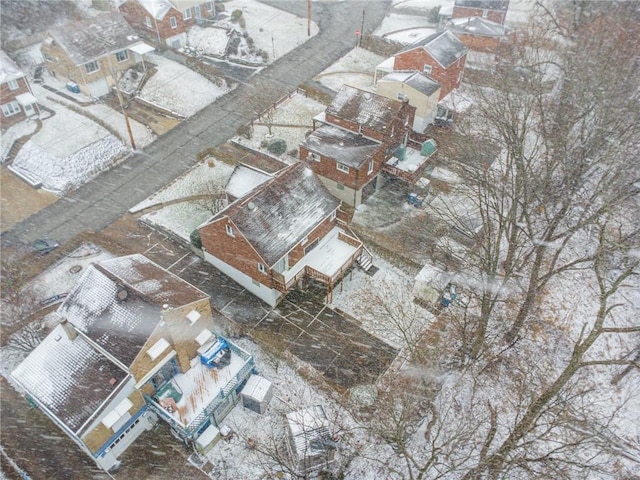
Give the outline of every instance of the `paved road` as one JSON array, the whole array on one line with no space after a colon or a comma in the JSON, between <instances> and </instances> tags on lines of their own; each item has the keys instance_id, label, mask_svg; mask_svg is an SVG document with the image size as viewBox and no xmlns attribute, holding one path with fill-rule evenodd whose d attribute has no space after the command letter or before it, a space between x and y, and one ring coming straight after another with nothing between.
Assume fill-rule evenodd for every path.
<instances>
[{"instance_id":1,"label":"paved road","mask_svg":"<svg viewBox=\"0 0 640 480\"><path fill-rule=\"evenodd\" d=\"M207 148L218 145L234 135L238 129L270 104L323 70L355 46L354 30L359 29L366 8L364 32L371 32L380 22L390 7L390 0L346 1L321 1L312 2L312 19L320 26L320 33L231 92L159 138L143 151L137 152L125 162L102 174L73 193L44 209L2 234L2 245L31 243L35 238L50 237L63 242L84 231L97 231L116 220L130 208L184 172L196 162L196 155ZM306 17L306 2L280 1L270 4Z\"/></svg>"}]
</instances>

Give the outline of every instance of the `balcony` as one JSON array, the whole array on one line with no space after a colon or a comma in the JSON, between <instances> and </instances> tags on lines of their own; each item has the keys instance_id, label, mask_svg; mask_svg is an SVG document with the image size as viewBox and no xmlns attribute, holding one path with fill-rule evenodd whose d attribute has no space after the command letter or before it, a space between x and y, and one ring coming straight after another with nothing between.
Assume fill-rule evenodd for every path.
<instances>
[{"instance_id":1,"label":"balcony","mask_svg":"<svg viewBox=\"0 0 640 480\"><path fill-rule=\"evenodd\" d=\"M235 400L232 392L249 377L254 367L253 357L249 354L227 340L231 353L230 364L222 368L211 368L199 363L194 366L186 372L176 375L173 379L158 390L155 397L145 395L145 399L151 408L181 436L186 439L195 439L199 430L208 421L212 414L223 416L217 409L227 404L230 397Z\"/></svg>"},{"instance_id":2,"label":"balcony","mask_svg":"<svg viewBox=\"0 0 640 480\"><path fill-rule=\"evenodd\" d=\"M394 155L383 164L383 171L399 178L413 185L421 176L428 164L428 159L436 152L436 146L434 140L428 140L421 145L410 140L406 147L402 146L397 149Z\"/></svg>"},{"instance_id":3,"label":"balcony","mask_svg":"<svg viewBox=\"0 0 640 480\"><path fill-rule=\"evenodd\" d=\"M351 267L361 253L363 246L359 240L349 235L339 227L334 227L319 243L316 247L289 269L281 273L273 271L273 287L286 294L299 279L306 277L314 278L322 283L331 287L341 279L347 269Z\"/></svg>"}]
</instances>

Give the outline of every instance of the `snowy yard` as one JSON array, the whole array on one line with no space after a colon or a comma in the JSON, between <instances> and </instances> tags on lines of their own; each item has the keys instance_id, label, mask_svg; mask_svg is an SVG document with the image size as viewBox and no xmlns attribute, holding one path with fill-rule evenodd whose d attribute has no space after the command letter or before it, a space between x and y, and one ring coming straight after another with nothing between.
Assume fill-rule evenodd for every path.
<instances>
[{"instance_id":1,"label":"snowy yard","mask_svg":"<svg viewBox=\"0 0 640 480\"><path fill-rule=\"evenodd\" d=\"M217 196L222 195L226 184L233 171L233 167L225 163L211 158L211 167L208 161L197 164L184 175L175 180L158 192L132 208L130 212L137 212L153 206L186 198L201 196ZM174 233L188 242L192 231L211 217L223 205L213 199L193 199L189 201L175 203L146 214L142 218L149 223L154 224Z\"/></svg>"},{"instance_id":2,"label":"snowy yard","mask_svg":"<svg viewBox=\"0 0 640 480\"><path fill-rule=\"evenodd\" d=\"M145 101L188 118L229 91L229 87L223 83L219 86L212 83L197 73L182 65L156 54L147 54L148 59L158 67L156 72L145 85L139 95Z\"/></svg>"},{"instance_id":3,"label":"snowy yard","mask_svg":"<svg viewBox=\"0 0 640 480\"><path fill-rule=\"evenodd\" d=\"M224 55L229 39L229 32L224 29L215 27L205 28L194 26L188 30L188 43L190 47L195 49L205 55L218 56Z\"/></svg>"},{"instance_id":4,"label":"snowy yard","mask_svg":"<svg viewBox=\"0 0 640 480\"><path fill-rule=\"evenodd\" d=\"M365 90L370 90L373 85L375 67L382 62L385 58L370 51L365 49L356 47L336 62L315 77L315 80L332 90L338 91L344 84Z\"/></svg>"},{"instance_id":5,"label":"snowy yard","mask_svg":"<svg viewBox=\"0 0 640 480\"><path fill-rule=\"evenodd\" d=\"M285 140L287 147L287 151L296 150L306 137L307 132L311 131L313 127L312 118L325 110L325 105L296 91L290 98L279 104L273 112L271 121L273 125L271 129L272 136L268 136L269 132L267 115L261 120L257 120L252 129L252 135L250 139L240 136L233 138L238 143L268 154L266 149L260 143L271 138L279 138ZM282 154L279 159L284 162L291 164L298 160L298 156L291 156L287 154Z\"/></svg>"},{"instance_id":6,"label":"snowy yard","mask_svg":"<svg viewBox=\"0 0 640 480\"><path fill-rule=\"evenodd\" d=\"M264 50L268 55L268 64L281 57L304 43L310 38L307 33L307 20L254 0L232 0L224 3L225 11L230 16L234 10L241 10L246 24L246 31L255 43L255 51ZM318 33L318 26L312 21L310 32L312 37ZM260 57L255 56L251 58L245 56L237 56L244 60L263 61ZM239 29L239 24L228 21L224 25L229 27Z\"/></svg>"},{"instance_id":7,"label":"snowy yard","mask_svg":"<svg viewBox=\"0 0 640 480\"><path fill-rule=\"evenodd\" d=\"M420 40L436 32L436 26L425 16L408 15L395 13L391 13L385 17L383 21L380 25L373 33L373 35L381 37L407 45Z\"/></svg>"}]
</instances>

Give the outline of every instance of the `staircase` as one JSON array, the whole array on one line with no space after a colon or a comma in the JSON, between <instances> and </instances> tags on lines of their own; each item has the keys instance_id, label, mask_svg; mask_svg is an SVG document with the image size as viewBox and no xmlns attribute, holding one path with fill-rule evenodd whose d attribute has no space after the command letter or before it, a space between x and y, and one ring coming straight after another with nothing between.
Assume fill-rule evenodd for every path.
<instances>
[{"instance_id":1,"label":"staircase","mask_svg":"<svg viewBox=\"0 0 640 480\"><path fill-rule=\"evenodd\" d=\"M361 254L357 257L357 262L366 273L373 265L373 259L372 255L364 245Z\"/></svg>"},{"instance_id":2,"label":"staircase","mask_svg":"<svg viewBox=\"0 0 640 480\"><path fill-rule=\"evenodd\" d=\"M11 165L11 164L16 157L21 148L36 134L39 132L42 127L42 122L40 119L36 119L36 127L34 131L15 140L9 150L3 162L7 165Z\"/></svg>"}]
</instances>

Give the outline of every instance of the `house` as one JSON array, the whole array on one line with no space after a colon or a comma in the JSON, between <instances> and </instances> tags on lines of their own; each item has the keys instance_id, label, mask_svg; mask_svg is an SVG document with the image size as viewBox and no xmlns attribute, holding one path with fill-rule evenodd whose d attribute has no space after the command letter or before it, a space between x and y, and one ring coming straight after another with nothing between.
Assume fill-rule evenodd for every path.
<instances>
[{"instance_id":1,"label":"house","mask_svg":"<svg viewBox=\"0 0 640 480\"><path fill-rule=\"evenodd\" d=\"M36 405L105 471L119 465L118 457L145 431L150 429L160 417L169 424L176 435L189 442L193 441L212 424L219 422L235 404L240 389L251 374L253 363L251 356L226 339L214 336L212 313L207 295L144 257L137 254L92 264L56 312L62 321L29 356L12 372L12 376Z\"/></svg>"},{"instance_id":2,"label":"house","mask_svg":"<svg viewBox=\"0 0 640 480\"><path fill-rule=\"evenodd\" d=\"M88 19L54 27L46 33L41 49L46 68L52 76L66 82L74 82L84 94L99 97L109 93L109 89L114 86L120 73L138 64L142 59L143 54L154 49L144 44L118 13L102 13Z\"/></svg>"},{"instance_id":3,"label":"house","mask_svg":"<svg viewBox=\"0 0 640 480\"><path fill-rule=\"evenodd\" d=\"M509 0L455 0L452 13L452 19L456 19L472 17L479 17L499 24L504 25L509 5Z\"/></svg>"},{"instance_id":4,"label":"house","mask_svg":"<svg viewBox=\"0 0 640 480\"><path fill-rule=\"evenodd\" d=\"M37 101L32 92L26 76L16 64L5 52L0 50L0 103L2 111L0 126L4 129L29 117L34 117L38 115L38 110Z\"/></svg>"},{"instance_id":5,"label":"house","mask_svg":"<svg viewBox=\"0 0 640 480\"><path fill-rule=\"evenodd\" d=\"M314 173L301 162L285 168L275 176L219 212L199 228L204 258L239 284L271 306L275 305L303 279L314 279L326 285L330 291L356 261L362 262L363 268L369 268L371 259L362 244L348 228L338 219L340 202L330 194Z\"/></svg>"},{"instance_id":6,"label":"house","mask_svg":"<svg viewBox=\"0 0 640 480\"><path fill-rule=\"evenodd\" d=\"M329 108L314 119L314 130L300 146L300 157L317 176L332 194L347 205L358 207L381 186L383 179L379 174L384 171L412 183L418 180L427 165L427 159L434 151L425 156L421 155L422 146L412 140L411 128L414 123L416 108L410 105L407 99L400 101L388 98L345 85L340 89ZM411 152L411 161L406 161L408 155L401 155L401 162L396 152ZM417 154L413 155L417 146Z\"/></svg>"},{"instance_id":7,"label":"house","mask_svg":"<svg viewBox=\"0 0 640 480\"><path fill-rule=\"evenodd\" d=\"M394 56L384 61L376 67L375 79L379 78L381 73L389 73L393 71L417 71L422 72L441 85L440 100L460 85L463 75L468 48L450 31L445 30L429 36L408 46Z\"/></svg>"},{"instance_id":8,"label":"house","mask_svg":"<svg viewBox=\"0 0 640 480\"><path fill-rule=\"evenodd\" d=\"M317 405L289 413L286 416L287 440L287 447L293 463L292 467L298 475L303 477L323 469L331 467L335 460L335 454L338 444L337 439L331 434L329 421L321 405Z\"/></svg>"},{"instance_id":9,"label":"house","mask_svg":"<svg viewBox=\"0 0 640 480\"><path fill-rule=\"evenodd\" d=\"M125 0L119 7L119 11L129 24L144 38L161 45L165 45L178 49L187 45L187 30L201 21L215 16L215 10L214 1L190 0Z\"/></svg>"},{"instance_id":10,"label":"house","mask_svg":"<svg viewBox=\"0 0 640 480\"><path fill-rule=\"evenodd\" d=\"M401 101L408 100L409 104L416 108L414 119L412 127L415 132L423 132L429 124L432 124L437 111L437 106L440 96L440 84L422 73L417 71L411 71L407 72L393 72L386 75L377 82L377 86L376 93L387 98L394 99Z\"/></svg>"},{"instance_id":11,"label":"house","mask_svg":"<svg viewBox=\"0 0 640 480\"><path fill-rule=\"evenodd\" d=\"M483 52L497 54L501 43L507 39L508 29L502 24L479 17L455 18L450 23L448 29L463 43L471 50L475 52Z\"/></svg>"}]
</instances>

